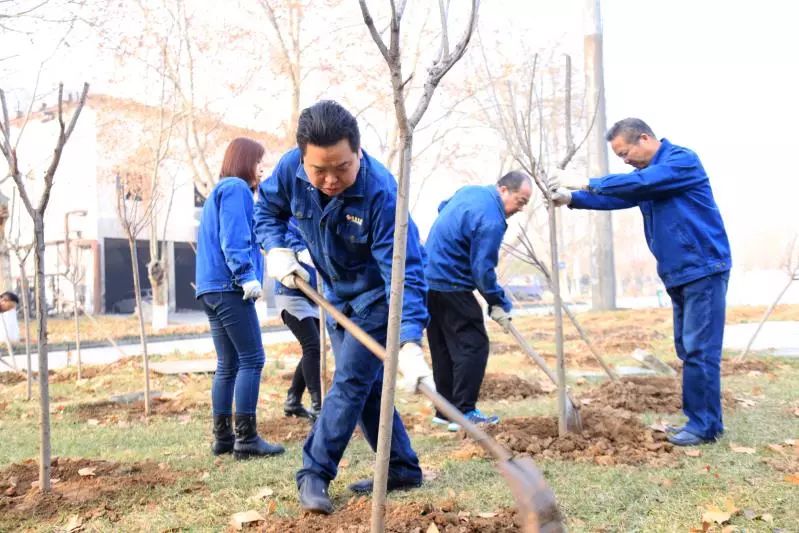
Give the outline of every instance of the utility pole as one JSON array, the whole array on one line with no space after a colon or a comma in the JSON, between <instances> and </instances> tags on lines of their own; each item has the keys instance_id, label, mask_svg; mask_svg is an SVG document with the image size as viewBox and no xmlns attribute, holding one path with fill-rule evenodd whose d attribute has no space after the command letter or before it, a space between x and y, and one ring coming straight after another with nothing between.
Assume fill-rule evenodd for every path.
<instances>
[{"instance_id":1,"label":"utility pole","mask_svg":"<svg viewBox=\"0 0 799 533\"><path fill-rule=\"evenodd\" d=\"M592 177L608 175L608 156L605 135L607 128L605 105L603 59L603 45L600 0L584 0L584 52L587 101L592 107L587 114L587 120L594 122L587 141L588 153L588 175ZM616 307L615 296L616 292L612 220L611 211L591 211L592 240L591 259L592 271L592 309L597 310L610 310ZM594 104L597 108L594 114Z\"/></svg>"}]
</instances>

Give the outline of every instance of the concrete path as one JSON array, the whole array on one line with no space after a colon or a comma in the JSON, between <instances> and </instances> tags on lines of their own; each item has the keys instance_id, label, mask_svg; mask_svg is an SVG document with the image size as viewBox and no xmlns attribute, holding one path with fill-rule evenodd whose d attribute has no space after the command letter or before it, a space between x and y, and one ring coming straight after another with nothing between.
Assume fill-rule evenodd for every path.
<instances>
[{"instance_id":1,"label":"concrete path","mask_svg":"<svg viewBox=\"0 0 799 533\"><path fill-rule=\"evenodd\" d=\"M214 347L210 334L190 339L148 342L148 354L153 355L167 355L178 352L184 354L188 352L194 352L199 355L214 351ZM113 363L123 357L141 355L140 343L120 345L118 350L112 346L81 349L81 360L83 364L96 365ZM297 342L290 330L286 330L265 332L262 337L267 353L267 360L269 360L269 353L268 346L276 343ZM73 365L75 354L71 351L50 351L48 355L48 369L57 369L67 367L69 356ZM18 368L26 369L26 358L24 353L15 355ZM38 371L38 354L34 352L31 357L33 370ZM9 371L9 366L0 363L0 372ZM7 363L11 363L6 353L2 360Z\"/></svg>"},{"instance_id":2,"label":"concrete path","mask_svg":"<svg viewBox=\"0 0 799 533\"><path fill-rule=\"evenodd\" d=\"M766 352L770 355L786 357L799 357L799 322L793 321L776 321L765 323L751 347L751 353ZM724 336L724 349L739 352L745 348L757 327L757 323L726 325Z\"/></svg>"}]
</instances>

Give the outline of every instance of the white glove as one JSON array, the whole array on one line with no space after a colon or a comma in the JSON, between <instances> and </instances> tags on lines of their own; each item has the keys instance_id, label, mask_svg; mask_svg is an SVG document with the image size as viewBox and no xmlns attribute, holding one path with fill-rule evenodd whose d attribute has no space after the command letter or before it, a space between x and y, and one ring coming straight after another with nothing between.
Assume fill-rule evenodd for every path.
<instances>
[{"instance_id":1,"label":"white glove","mask_svg":"<svg viewBox=\"0 0 799 533\"><path fill-rule=\"evenodd\" d=\"M566 206L570 204L572 199L572 192L565 188L561 187L551 192L552 203L556 207Z\"/></svg>"},{"instance_id":2,"label":"white glove","mask_svg":"<svg viewBox=\"0 0 799 533\"><path fill-rule=\"evenodd\" d=\"M243 296L243 300L247 300L251 299L256 300L262 296L262 288L261 283L257 280L246 281L242 286L244 292Z\"/></svg>"},{"instance_id":3,"label":"white glove","mask_svg":"<svg viewBox=\"0 0 799 533\"><path fill-rule=\"evenodd\" d=\"M508 332L511 319L510 315L502 309L502 307L494 305L490 307L489 312L489 316L502 327L505 332Z\"/></svg>"},{"instance_id":4,"label":"white glove","mask_svg":"<svg viewBox=\"0 0 799 533\"><path fill-rule=\"evenodd\" d=\"M572 171L559 171L549 176L547 185L550 190L556 190L560 188L563 188L575 190L583 190L588 189L589 183L589 179L585 174Z\"/></svg>"},{"instance_id":5,"label":"white glove","mask_svg":"<svg viewBox=\"0 0 799 533\"><path fill-rule=\"evenodd\" d=\"M308 249L307 248L300 251L297 255L297 259L302 263L309 266L314 267L314 264L312 258Z\"/></svg>"},{"instance_id":6,"label":"white glove","mask_svg":"<svg viewBox=\"0 0 799 533\"><path fill-rule=\"evenodd\" d=\"M416 343L408 342L401 347L398 356L398 369L402 376L399 382L400 387L407 392L411 393L416 392L418 384L422 382L435 391L435 385L432 377L433 373L424 358L423 352L420 346Z\"/></svg>"},{"instance_id":7,"label":"white glove","mask_svg":"<svg viewBox=\"0 0 799 533\"><path fill-rule=\"evenodd\" d=\"M267 269L269 276L276 279L285 286L289 288L296 289L296 285L294 281L294 274L298 275L306 281L310 280L309 274L301 265L298 261L295 252L288 248L273 248L267 253L266 260Z\"/></svg>"}]
</instances>

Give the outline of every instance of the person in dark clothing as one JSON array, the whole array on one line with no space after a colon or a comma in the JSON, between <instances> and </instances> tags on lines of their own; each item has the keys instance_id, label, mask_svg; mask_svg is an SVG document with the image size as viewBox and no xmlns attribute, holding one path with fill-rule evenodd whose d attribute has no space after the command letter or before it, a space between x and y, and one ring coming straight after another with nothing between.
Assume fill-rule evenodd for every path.
<instances>
[{"instance_id":1,"label":"person in dark clothing","mask_svg":"<svg viewBox=\"0 0 799 533\"><path fill-rule=\"evenodd\" d=\"M284 406L284 415L294 416L316 420L321 409L320 355L321 355L319 314L318 307L299 290L290 288L275 280L275 303L280 317L301 345L302 356L295 370ZM299 261L308 274L312 287L316 289L316 271L295 219L290 218L286 238L287 246L296 252ZM311 410L304 407L301 401L306 386L311 398Z\"/></svg>"},{"instance_id":2,"label":"person in dark clothing","mask_svg":"<svg viewBox=\"0 0 799 533\"><path fill-rule=\"evenodd\" d=\"M264 151L260 144L249 138L236 138L227 146L220 173L220 180L208 196L203 207L198 233L196 264L196 296L201 302L208 317L218 360L212 386L212 405L214 440L211 452L216 455L232 452L237 460L283 453L284 447L266 442L256 432L256 410L262 369L266 358L254 302L262 293L263 261L254 233L253 222L254 191L262 173L261 161ZM233 430L233 406L235 396L235 437Z\"/></svg>"},{"instance_id":3,"label":"person in dark clothing","mask_svg":"<svg viewBox=\"0 0 799 533\"><path fill-rule=\"evenodd\" d=\"M484 415L476 406L489 355L489 340L484 323L483 312L473 293L477 289L489 305L489 316L505 329L510 318L509 313L512 306L503 289L498 283L495 270L498 262L498 254L507 226L506 219L524 208L532 195L531 177L520 171L513 171L502 177L495 185L463 187L439 206L439 215L432 227L425 246L428 258L425 274L429 285L428 308L431 319L427 329L427 337L431 353L436 389L474 423L496 424L499 417ZM447 426L450 431L458 431L459 425L446 419L442 413L436 412L432 423Z\"/></svg>"},{"instance_id":4,"label":"person in dark clothing","mask_svg":"<svg viewBox=\"0 0 799 533\"><path fill-rule=\"evenodd\" d=\"M566 173L554 176L549 185L554 191L552 198L555 206L567 205L571 208L607 210L638 207L642 212L647 243L657 262L657 270L672 300L675 350L683 365L683 411L689 421L682 427L673 429L668 439L675 445L688 446L715 441L723 432L720 369L725 316L727 286L732 262L727 234L706 173L698 157L693 151L656 137L650 127L641 119L629 118L617 122L606 135L615 154L636 170L625 174L613 174L591 179L582 174Z\"/></svg>"}]
</instances>

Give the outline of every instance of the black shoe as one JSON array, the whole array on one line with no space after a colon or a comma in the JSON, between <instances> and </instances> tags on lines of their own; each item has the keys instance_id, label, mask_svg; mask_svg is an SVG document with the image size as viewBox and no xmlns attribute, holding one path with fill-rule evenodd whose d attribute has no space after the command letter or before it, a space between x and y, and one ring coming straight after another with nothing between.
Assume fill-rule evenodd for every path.
<instances>
[{"instance_id":1,"label":"black shoe","mask_svg":"<svg viewBox=\"0 0 799 533\"><path fill-rule=\"evenodd\" d=\"M284 415L288 417L292 416L311 419L313 418L312 414L303 406L298 395L291 391L288 391L287 398L284 404Z\"/></svg>"},{"instance_id":2,"label":"black shoe","mask_svg":"<svg viewBox=\"0 0 799 533\"><path fill-rule=\"evenodd\" d=\"M319 417L322 408L321 395L319 392L310 392L311 400L311 408L307 410L311 416L314 421Z\"/></svg>"},{"instance_id":3,"label":"black shoe","mask_svg":"<svg viewBox=\"0 0 799 533\"><path fill-rule=\"evenodd\" d=\"M299 495L300 505L303 510L314 513L329 514L333 513L333 506L328 494L328 483L321 478L313 475L305 475L302 480L299 486Z\"/></svg>"},{"instance_id":4,"label":"black shoe","mask_svg":"<svg viewBox=\"0 0 799 533\"><path fill-rule=\"evenodd\" d=\"M257 433L255 415L248 415L236 414L235 421L235 440L233 450L234 458L238 460L247 459L254 457L276 455L281 454L285 451L283 447L279 445L273 445L263 440Z\"/></svg>"},{"instance_id":5,"label":"black shoe","mask_svg":"<svg viewBox=\"0 0 799 533\"><path fill-rule=\"evenodd\" d=\"M422 484L422 480L400 480L389 478L387 484L387 491L406 490L420 487ZM348 486L349 490L357 494L365 494L373 492L373 479L363 479Z\"/></svg>"},{"instance_id":6,"label":"black shoe","mask_svg":"<svg viewBox=\"0 0 799 533\"><path fill-rule=\"evenodd\" d=\"M214 441L211 448L213 455L219 455L233 452L235 437L232 428L232 415L213 415L213 425Z\"/></svg>"}]
</instances>

